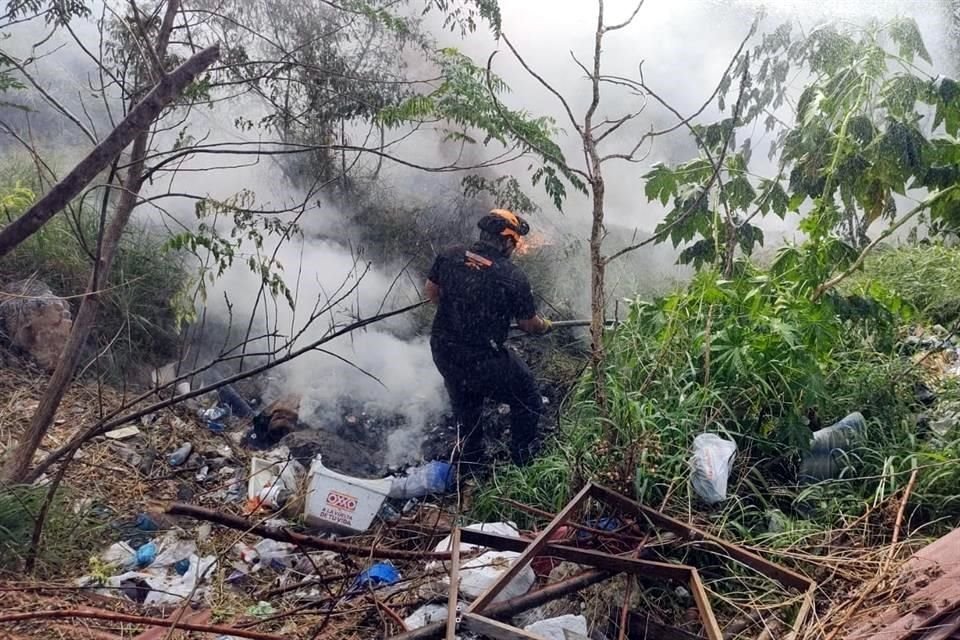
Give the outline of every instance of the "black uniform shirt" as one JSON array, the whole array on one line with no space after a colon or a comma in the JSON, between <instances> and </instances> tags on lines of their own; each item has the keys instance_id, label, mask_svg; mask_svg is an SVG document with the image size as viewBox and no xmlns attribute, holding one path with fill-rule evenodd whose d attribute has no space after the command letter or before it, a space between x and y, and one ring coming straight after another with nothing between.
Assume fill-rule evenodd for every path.
<instances>
[{"instance_id":1,"label":"black uniform shirt","mask_svg":"<svg viewBox=\"0 0 960 640\"><path fill-rule=\"evenodd\" d=\"M528 279L521 269L490 247L479 243L468 248L463 245L455 245L445 250L436 258L428 278L439 286L441 293L432 331L432 338L450 344L468 347L489 348L492 343L499 346L506 340L511 319L531 319L536 313L536 307Z\"/></svg>"}]
</instances>

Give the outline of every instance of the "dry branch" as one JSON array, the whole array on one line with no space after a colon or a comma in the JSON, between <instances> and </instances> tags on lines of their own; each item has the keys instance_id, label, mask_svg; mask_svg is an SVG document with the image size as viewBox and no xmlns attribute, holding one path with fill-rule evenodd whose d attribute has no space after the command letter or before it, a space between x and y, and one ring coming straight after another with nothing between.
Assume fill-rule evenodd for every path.
<instances>
[{"instance_id":1,"label":"dry branch","mask_svg":"<svg viewBox=\"0 0 960 640\"><path fill-rule=\"evenodd\" d=\"M262 537L320 550L379 559L410 560L450 560L452 552L426 552L358 546L298 533L285 528L272 528L241 517L193 505L172 503L163 511L168 515L189 517L210 522L238 530L255 534Z\"/></svg>"},{"instance_id":2,"label":"dry branch","mask_svg":"<svg viewBox=\"0 0 960 640\"><path fill-rule=\"evenodd\" d=\"M80 618L106 620L112 622L159 627L172 627L173 621L167 619L139 616L94 609L78 609L74 610L46 610L0 615L0 624L25 621ZM284 640L283 636L218 625L205 625L189 623L180 623L177 627L183 630L209 634L214 634L246 638L253 640Z\"/></svg>"}]
</instances>

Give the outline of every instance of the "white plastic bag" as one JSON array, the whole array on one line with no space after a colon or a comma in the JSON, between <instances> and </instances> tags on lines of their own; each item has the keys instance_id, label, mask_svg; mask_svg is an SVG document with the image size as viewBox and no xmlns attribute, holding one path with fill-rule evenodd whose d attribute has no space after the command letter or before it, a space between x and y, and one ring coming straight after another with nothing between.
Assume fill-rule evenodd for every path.
<instances>
[{"instance_id":1,"label":"white plastic bag","mask_svg":"<svg viewBox=\"0 0 960 640\"><path fill-rule=\"evenodd\" d=\"M460 593L465 599L474 600L481 595L508 570L521 554L512 552L504 552L490 551L466 562L460 567ZM501 602L521 596L528 592L536 580L535 574L529 566L525 566L493 600L493 602ZM449 577L445 577L445 584L449 585Z\"/></svg>"},{"instance_id":2,"label":"white plastic bag","mask_svg":"<svg viewBox=\"0 0 960 640\"><path fill-rule=\"evenodd\" d=\"M690 461L692 472L692 480L693 488L697 495L710 505L726 500L727 484L732 468L737 449L736 443L731 440L726 440L715 434L700 434L693 441L693 455Z\"/></svg>"}]
</instances>

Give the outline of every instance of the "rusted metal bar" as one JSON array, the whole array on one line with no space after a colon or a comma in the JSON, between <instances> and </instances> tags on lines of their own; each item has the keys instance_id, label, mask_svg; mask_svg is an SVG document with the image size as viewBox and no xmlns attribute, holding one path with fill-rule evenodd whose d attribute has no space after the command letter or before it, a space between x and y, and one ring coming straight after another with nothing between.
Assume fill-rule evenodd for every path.
<instances>
[{"instance_id":1,"label":"rusted metal bar","mask_svg":"<svg viewBox=\"0 0 960 640\"><path fill-rule=\"evenodd\" d=\"M602 486L590 484L591 495L596 498L612 506L617 506L625 511L637 513L643 516L651 523L658 527L668 530L685 539L695 542L702 542L718 546L729 556L790 588L806 591L813 582L807 577L765 559L736 545L729 543L718 537L656 511Z\"/></svg>"},{"instance_id":2,"label":"rusted metal bar","mask_svg":"<svg viewBox=\"0 0 960 640\"><path fill-rule=\"evenodd\" d=\"M691 568L690 575L690 588L696 602L701 615L701 620L709 640L723 640L723 636L712 610L706 591L700 578L699 573L695 568Z\"/></svg>"},{"instance_id":3,"label":"rusted metal bar","mask_svg":"<svg viewBox=\"0 0 960 640\"><path fill-rule=\"evenodd\" d=\"M554 533L580 505L588 499L590 493L591 485L587 484L555 517L549 524L526 548L506 572L472 603L466 613L479 612L483 610L549 542Z\"/></svg>"},{"instance_id":4,"label":"rusted metal bar","mask_svg":"<svg viewBox=\"0 0 960 640\"><path fill-rule=\"evenodd\" d=\"M468 612L463 615L463 624L469 630L483 637L488 637L497 640L545 640L542 636L535 635L490 618Z\"/></svg>"},{"instance_id":5,"label":"rusted metal bar","mask_svg":"<svg viewBox=\"0 0 960 640\"><path fill-rule=\"evenodd\" d=\"M614 555L592 550L551 543L547 543L542 550L554 557L573 562L611 571L615 573L623 572L648 575L685 582L689 580L689 571L692 567L682 565L635 559L625 555ZM462 539L466 542L505 551L517 551L523 548L525 541L507 536L469 530L464 530Z\"/></svg>"}]
</instances>

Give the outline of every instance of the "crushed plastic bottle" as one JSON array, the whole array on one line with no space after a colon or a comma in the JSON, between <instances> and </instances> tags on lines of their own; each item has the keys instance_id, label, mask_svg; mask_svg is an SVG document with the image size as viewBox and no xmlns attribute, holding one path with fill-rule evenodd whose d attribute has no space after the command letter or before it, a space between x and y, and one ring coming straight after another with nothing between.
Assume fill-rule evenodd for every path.
<instances>
[{"instance_id":1,"label":"crushed plastic bottle","mask_svg":"<svg viewBox=\"0 0 960 640\"><path fill-rule=\"evenodd\" d=\"M388 496L392 498L404 499L417 498L432 494L445 493L451 491L455 485L455 469L451 464L439 461L434 461L414 468L408 471L407 475L394 478Z\"/></svg>"},{"instance_id":2,"label":"crushed plastic bottle","mask_svg":"<svg viewBox=\"0 0 960 640\"><path fill-rule=\"evenodd\" d=\"M170 466L179 466L186 462L192 453L193 447L191 443L185 442L175 451L169 455L167 459Z\"/></svg>"}]
</instances>

